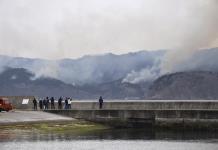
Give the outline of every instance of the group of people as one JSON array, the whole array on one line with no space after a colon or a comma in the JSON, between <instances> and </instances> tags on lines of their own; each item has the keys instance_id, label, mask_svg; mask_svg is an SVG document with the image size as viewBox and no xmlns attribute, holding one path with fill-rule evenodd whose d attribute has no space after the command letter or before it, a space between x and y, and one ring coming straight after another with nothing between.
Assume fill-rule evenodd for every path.
<instances>
[{"instance_id":1,"label":"group of people","mask_svg":"<svg viewBox=\"0 0 218 150\"><path fill-rule=\"evenodd\" d=\"M43 110L50 109L55 109L55 101L54 97L48 98L50 97L45 97L47 98L41 98L37 101L35 97L33 100L34 110L37 110L37 104L39 104L39 107L41 110L45 109ZM64 103L65 103L64 108L62 105L63 99L61 96L58 100L58 109L63 109L61 108L67 109L71 109L71 103L72 99L68 97L66 97Z\"/></svg>"},{"instance_id":2,"label":"group of people","mask_svg":"<svg viewBox=\"0 0 218 150\"><path fill-rule=\"evenodd\" d=\"M34 110L37 110L37 105L39 102L39 106L40 110L53 109L55 109L55 101L54 97L48 98L50 97L45 97L47 98L41 98L37 101L34 97L33 102L34 106ZM63 99L61 96L58 100L58 109L71 109L71 103L72 99L68 97L65 98L64 102L64 106L62 105L63 101ZM103 100L102 96L100 96L99 101L99 109L102 109L103 105Z\"/></svg>"},{"instance_id":3,"label":"group of people","mask_svg":"<svg viewBox=\"0 0 218 150\"><path fill-rule=\"evenodd\" d=\"M71 103L72 99L68 97L66 97L64 101L65 105L64 104L64 109L71 109ZM58 109L62 109L63 108L62 103L63 99L61 96L58 100Z\"/></svg>"}]
</instances>

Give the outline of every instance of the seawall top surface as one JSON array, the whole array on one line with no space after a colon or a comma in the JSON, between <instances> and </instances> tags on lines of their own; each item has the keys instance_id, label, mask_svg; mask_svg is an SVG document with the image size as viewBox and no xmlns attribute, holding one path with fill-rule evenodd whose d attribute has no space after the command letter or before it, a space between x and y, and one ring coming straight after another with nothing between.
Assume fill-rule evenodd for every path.
<instances>
[{"instance_id":1,"label":"seawall top surface","mask_svg":"<svg viewBox=\"0 0 218 150\"><path fill-rule=\"evenodd\" d=\"M195 102L197 103L202 102L202 103L205 102L211 102L218 103L218 100L112 100L104 99L104 102L110 102L108 103L113 102L120 102L118 103L122 102L121 103L131 102L135 102L150 103L157 103L161 102L161 103L165 102L168 103L187 102L187 103L192 102L192 103ZM85 102L83 103L90 102L98 102L98 100L72 100L72 102Z\"/></svg>"},{"instance_id":2,"label":"seawall top surface","mask_svg":"<svg viewBox=\"0 0 218 150\"><path fill-rule=\"evenodd\" d=\"M69 117L62 116L45 112L41 111L20 111L16 110L16 111L5 112L1 112L0 115L0 125L2 124L25 123L32 122L55 121L70 121L74 120L73 118Z\"/></svg>"}]
</instances>

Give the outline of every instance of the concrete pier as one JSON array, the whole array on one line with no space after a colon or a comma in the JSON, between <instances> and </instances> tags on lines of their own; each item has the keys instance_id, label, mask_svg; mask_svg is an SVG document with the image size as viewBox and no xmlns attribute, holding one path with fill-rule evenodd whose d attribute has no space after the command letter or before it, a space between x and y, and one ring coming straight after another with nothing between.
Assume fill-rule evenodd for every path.
<instances>
[{"instance_id":1,"label":"concrete pier","mask_svg":"<svg viewBox=\"0 0 218 150\"><path fill-rule=\"evenodd\" d=\"M194 128L196 127L217 128L218 131L218 100L104 100L103 109L99 110L98 100L72 100L71 106L71 110L57 110L57 99L55 102L55 110L45 110L48 112L59 114L74 118L83 119L96 122L100 122L115 126L125 126L129 127L138 126L152 125L159 126L189 126ZM8 97L13 106L18 110L32 110L33 106L32 99L35 98L31 96L22 97ZM29 104L22 104L23 99L29 99ZM61 105L64 106L64 100Z\"/></svg>"},{"instance_id":2,"label":"concrete pier","mask_svg":"<svg viewBox=\"0 0 218 150\"><path fill-rule=\"evenodd\" d=\"M169 110L218 110L218 100L109 100L104 102L103 109L112 110ZM99 106L98 102L92 100L89 100L85 101L72 101L72 106L71 104L72 109L77 110L88 110L93 109L91 110L96 110L100 107Z\"/></svg>"},{"instance_id":3,"label":"concrete pier","mask_svg":"<svg viewBox=\"0 0 218 150\"><path fill-rule=\"evenodd\" d=\"M54 113L69 116L74 118L83 119L96 122L100 122L115 126L119 126L134 127L150 125L161 126L185 126L193 128L206 128L213 127L214 129L218 129L218 101L214 100L207 101L205 100L188 101L186 100L169 100L171 101L163 100L158 101L154 100L145 100L141 101L108 101L103 104L103 109L99 110L98 102L90 101L75 101L71 104L72 110L45 110L52 113Z\"/></svg>"}]
</instances>

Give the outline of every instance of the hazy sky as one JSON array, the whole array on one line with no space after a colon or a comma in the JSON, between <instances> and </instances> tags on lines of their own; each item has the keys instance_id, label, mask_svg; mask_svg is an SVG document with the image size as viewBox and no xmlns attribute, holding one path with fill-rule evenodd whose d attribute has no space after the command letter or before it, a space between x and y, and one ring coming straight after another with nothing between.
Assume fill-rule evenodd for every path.
<instances>
[{"instance_id":1,"label":"hazy sky","mask_svg":"<svg viewBox=\"0 0 218 150\"><path fill-rule=\"evenodd\" d=\"M203 23L202 18L208 18L207 14L203 15L204 9L210 9L209 3L217 0L0 0L0 54L4 54L14 56L33 57L54 59L61 58L76 58L88 54L100 54L110 52L118 54L146 49L147 50L166 49L173 49L181 46L187 37L197 26ZM215 37L206 47L218 47L218 38ZM207 30L207 26L202 26L200 30ZM199 22L199 13L201 18Z\"/></svg>"}]
</instances>

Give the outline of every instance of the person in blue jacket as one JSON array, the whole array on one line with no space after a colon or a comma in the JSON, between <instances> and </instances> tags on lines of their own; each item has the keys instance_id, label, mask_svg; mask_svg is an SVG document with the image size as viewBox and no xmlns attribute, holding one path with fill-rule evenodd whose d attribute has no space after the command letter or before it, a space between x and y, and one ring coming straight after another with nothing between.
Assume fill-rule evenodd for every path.
<instances>
[{"instance_id":1,"label":"person in blue jacket","mask_svg":"<svg viewBox=\"0 0 218 150\"><path fill-rule=\"evenodd\" d=\"M99 109L102 109L103 105L103 100L102 96L100 96L99 101Z\"/></svg>"}]
</instances>

